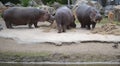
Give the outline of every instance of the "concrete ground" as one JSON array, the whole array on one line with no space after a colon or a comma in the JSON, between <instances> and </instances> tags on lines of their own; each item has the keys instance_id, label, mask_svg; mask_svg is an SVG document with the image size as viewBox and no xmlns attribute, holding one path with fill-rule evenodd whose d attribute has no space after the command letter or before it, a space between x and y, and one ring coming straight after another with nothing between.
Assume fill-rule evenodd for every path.
<instances>
[{"instance_id":1,"label":"concrete ground","mask_svg":"<svg viewBox=\"0 0 120 66\"><path fill-rule=\"evenodd\" d=\"M79 28L79 24L76 29L67 30L67 31L68 32L59 34L56 29L49 29L48 25L50 24L48 23L40 23L40 28L28 29L28 26L14 26L15 29L6 29L5 26L4 21L1 19L0 23L4 26L4 28L1 32L0 30L0 52L12 52L17 53L15 52L35 53L46 52L51 54L62 53L60 54L70 55L70 57L75 57L72 55L77 55L81 56L77 59L83 58L82 59L88 58L87 59L93 58L93 56L97 56L95 58L99 59L103 58L105 60L99 60L102 61L120 61L120 48L119 44L120 40L120 36L118 35L109 35L93 34L88 30ZM113 47L118 44L117 48ZM80 43L82 42L87 42L85 43Z\"/></svg>"}]
</instances>

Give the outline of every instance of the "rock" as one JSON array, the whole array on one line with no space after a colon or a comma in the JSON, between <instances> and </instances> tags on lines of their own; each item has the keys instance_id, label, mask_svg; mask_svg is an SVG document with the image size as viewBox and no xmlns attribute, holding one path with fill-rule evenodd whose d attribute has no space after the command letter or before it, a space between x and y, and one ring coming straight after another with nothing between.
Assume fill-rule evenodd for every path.
<instances>
[{"instance_id":1,"label":"rock","mask_svg":"<svg viewBox=\"0 0 120 66\"><path fill-rule=\"evenodd\" d=\"M33 0L39 5L43 5L43 4L42 0Z\"/></svg>"},{"instance_id":2,"label":"rock","mask_svg":"<svg viewBox=\"0 0 120 66\"><path fill-rule=\"evenodd\" d=\"M61 4L57 2L54 2L52 5L53 8L54 6L55 10L59 8L60 6L61 8Z\"/></svg>"},{"instance_id":3,"label":"rock","mask_svg":"<svg viewBox=\"0 0 120 66\"><path fill-rule=\"evenodd\" d=\"M2 8L6 8L5 7L0 0L0 9Z\"/></svg>"},{"instance_id":4,"label":"rock","mask_svg":"<svg viewBox=\"0 0 120 66\"><path fill-rule=\"evenodd\" d=\"M99 2L95 1L85 0L77 0L74 5L72 9L74 11L76 8L77 10L77 7L83 4L87 4L94 7L98 10L100 11L103 7L101 6Z\"/></svg>"},{"instance_id":5,"label":"rock","mask_svg":"<svg viewBox=\"0 0 120 66\"><path fill-rule=\"evenodd\" d=\"M55 9L52 7L44 5L43 5L36 8L41 9L48 11L50 14L55 14Z\"/></svg>"},{"instance_id":6,"label":"rock","mask_svg":"<svg viewBox=\"0 0 120 66\"><path fill-rule=\"evenodd\" d=\"M116 42L112 47L116 49L118 49L119 45L118 46L119 42Z\"/></svg>"},{"instance_id":7,"label":"rock","mask_svg":"<svg viewBox=\"0 0 120 66\"><path fill-rule=\"evenodd\" d=\"M0 13L1 13L6 9L7 9L2 3L1 1L0 4Z\"/></svg>"},{"instance_id":8,"label":"rock","mask_svg":"<svg viewBox=\"0 0 120 66\"><path fill-rule=\"evenodd\" d=\"M6 7L12 7L16 5L10 2L8 2L6 3L5 4Z\"/></svg>"},{"instance_id":9,"label":"rock","mask_svg":"<svg viewBox=\"0 0 120 66\"><path fill-rule=\"evenodd\" d=\"M29 6L37 6L38 5L34 0L30 0L29 2Z\"/></svg>"}]
</instances>

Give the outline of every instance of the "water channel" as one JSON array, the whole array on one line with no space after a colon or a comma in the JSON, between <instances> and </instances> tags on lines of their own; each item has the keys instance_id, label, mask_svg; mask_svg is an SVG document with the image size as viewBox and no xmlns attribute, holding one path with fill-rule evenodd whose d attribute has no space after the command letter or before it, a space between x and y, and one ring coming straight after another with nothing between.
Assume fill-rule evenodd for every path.
<instances>
[{"instance_id":1,"label":"water channel","mask_svg":"<svg viewBox=\"0 0 120 66\"><path fill-rule=\"evenodd\" d=\"M52 63L50 62L46 63L42 62L44 63L38 63L40 62L36 63L37 62L33 63L35 62L30 63L26 63L22 62L24 63L0 63L0 66L120 66L120 63L103 63L105 62L101 63L91 63L87 62L79 63Z\"/></svg>"}]
</instances>

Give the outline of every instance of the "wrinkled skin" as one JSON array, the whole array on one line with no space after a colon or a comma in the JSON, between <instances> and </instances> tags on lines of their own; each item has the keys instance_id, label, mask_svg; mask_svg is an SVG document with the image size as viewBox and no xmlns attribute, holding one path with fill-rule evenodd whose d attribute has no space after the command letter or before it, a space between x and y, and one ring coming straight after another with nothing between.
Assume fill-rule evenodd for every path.
<instances>
[{"instance_id":1,"label":"wrinkled skin","mask_svg":"<svg viewBox=\"0 0 120 66\"><path fill-rule=\"evenodd\" d=\"M68 7L64 6L65 7L59 7L61 8L57 9L55 16L55 18L57 25L58 29L58 33L65 32L66 32L66 29L75 28L76 26L75 21L74 23L75 19L75 18L71 11Z\"/></svg>"},{"instance_id":2,"label":"wrinkled skin","mask_svg":"<svg viewBox=\"0 0 120 66\"><path fill-rule=\"evenodd\" d=\"M50 18L50 16L46 11L37 9L35 8L20 7L13 7L11 8L10 8L4 11L2 15L3 18L6 24L7 28L13 28L12 25L17 25L15 26L20 25L27 25L28 23L29 28L32 28L32 24L34 24L35 28L39 27L37 25L38 21L48 21Z\"/></svg>"},{"instance_id":3,"label":"wrinkled skin","mask_svg":"<svg viewBox=\"0 0 120 66\"><path fill-rule=\"evenodd\" d=\"M84 28L91 29L90 25L92 25L92 29L94 29L96 25L96 23L100 22L102 19L102 17L98 11L94 8L85 4L83 5L78 6L77 10L76 11L76 15L78 19L81 24L81 28Z\"/></svg>"}]
</instances>

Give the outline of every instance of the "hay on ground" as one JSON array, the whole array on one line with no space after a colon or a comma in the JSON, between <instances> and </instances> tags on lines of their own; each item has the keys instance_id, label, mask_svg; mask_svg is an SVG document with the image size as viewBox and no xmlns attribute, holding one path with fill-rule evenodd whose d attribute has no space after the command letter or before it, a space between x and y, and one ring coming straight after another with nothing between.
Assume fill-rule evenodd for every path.
<instances>
[{"instance_id":1,"label":"hay on ground","mask_svg":"<svg viewBox=\"0 0 120 66\"><path fill-rule=\"evenodd\" d=\"M98 28L93 29L95 30L90 31L95 34L97 33L100 34L107 34L120 35L120 28L116 25L112 23L108 23Z\"/></svg>"}]
</instances>

